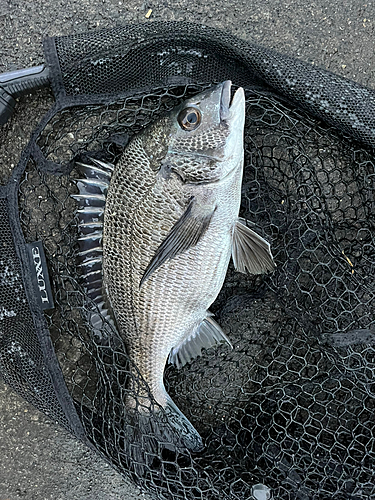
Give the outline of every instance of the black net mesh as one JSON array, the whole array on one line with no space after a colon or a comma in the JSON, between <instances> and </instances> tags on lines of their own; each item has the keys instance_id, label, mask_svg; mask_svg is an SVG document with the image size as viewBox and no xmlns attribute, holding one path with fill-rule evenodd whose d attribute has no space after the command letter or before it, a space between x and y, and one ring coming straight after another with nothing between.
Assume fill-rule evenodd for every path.
<instances>
[{"instance_id":1,"label":"black net mesh","mask_svg":"<svg viewBox=\"0 0 375 500\"><path fill-rule=\"evenodd\" d=\"M327 73L208 29L156 24L56 40L62 75L55 74L55 91L60 97L56 107L37 130L19 185L20 224L26 241L43 240L56 306L44 315L72 405L62 404L63 384L52 377L46 363L46 346L37 339L23 286L9 227L6 200L1 206L1 241L0 336L0 369L5 378L26 398L78 435L72 414L78 415L88 442L124 474L129 474L157 498L178 499L284 499L354 500L375 498L374 372L375 368L375 268L375 178L373 144L373 92ZM277 265L275 273L257 277L238 275L231 264L222 290L212 309L234 346L231 352L225 346L205 351L201 357L180 370L167 365L164 377L169 394L203 437L205 449L193 455L181 446L172 451L160 444L152 453L144 453L152 436L140 434L131 442L136 427L122 404L129 366L124 343L115 333L104 343L90 326L90 317L99 311L85 294L77 264L78 238L75 200L69 195L77 193L75 160L90 156L117 163L127 136L131 136L187 98L228 77L246 89L245 166L240 215L254 222L257 232L270 241Z\"/></svg>"},{"instance_id":2,"label":"black net mesh","mask_svg":"<svg viewBox=\"0 0 375 500\"><path fill-rule=\"evenodd\" d=\"M8 214L11 210L6 199L0 199L0 223L1 245L0 270L0 334L0 372L6 381L24 398L46 414L69 430L73 431L68 418L64 413L53 386L50 373L44 357L41 346L44 337L48 334L41 329L39 339L35 328L25 292L21 268L13 241L10 223Z\"/></svg>"}]
</instances>

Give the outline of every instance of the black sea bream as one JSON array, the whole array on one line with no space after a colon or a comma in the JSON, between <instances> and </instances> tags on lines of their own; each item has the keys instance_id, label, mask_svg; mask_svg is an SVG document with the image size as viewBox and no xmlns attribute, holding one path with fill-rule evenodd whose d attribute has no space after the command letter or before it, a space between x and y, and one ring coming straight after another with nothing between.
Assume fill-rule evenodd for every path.
<instances>
[{"instance_id":1,"label":"black sea bream","mask_svg":"<svg viewBox=\"0 0 375 500\"><path fill-rule=\"evenodd\" d=\"M243 136L245 116L245 100L243 88L237 90L231 103L231 82L227 81L190 99L131 139L118 163L113 167L96 161L96 167L85 166L85 172L95 178L78 181L80 193L76 198L81 201L81 228L90 228L80 240L87 243L103 242L93 251L83 250L87 274L100 263L105 294L113 312L116 326L127 346L129 356L147 383L155 400L169 415L185 446L196 451L202 447L200 435L172 401L165 389L163 381L164 368L168 361L180 367L200 355L202 349L224 341L230 343L208 309L216 298L223 284L231 256L238 271L255 274L270 271L274 266L269 244L246 226L246 222L238 218L240 204L243 167ZM147 411L147 393L136 399L129 398L124 403L131 412L138 412L142 419L152 418ZM154 422L152 430L158 429Z\"/></svg>"}]
</instances>

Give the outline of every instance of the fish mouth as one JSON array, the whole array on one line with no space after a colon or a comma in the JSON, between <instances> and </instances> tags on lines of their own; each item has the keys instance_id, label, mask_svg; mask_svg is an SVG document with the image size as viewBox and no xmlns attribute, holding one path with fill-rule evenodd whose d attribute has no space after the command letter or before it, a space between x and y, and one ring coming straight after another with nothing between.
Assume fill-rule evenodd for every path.
<instances>
[{"instance_id":1,"label":"fish mouth","mask_svg":"<svg viewBox=\"0 0 375 500\"><path fill-rule=\"evenodd\" d=\"M238 110L242 107L242 103L244 104L245 97L243 88L241 87L237 89L231 102L231 93L232 81L228 80L222 83L222 88L220 104L220 117L221 121L226 121L235 115Z\"/></svg>"}]
</instances>

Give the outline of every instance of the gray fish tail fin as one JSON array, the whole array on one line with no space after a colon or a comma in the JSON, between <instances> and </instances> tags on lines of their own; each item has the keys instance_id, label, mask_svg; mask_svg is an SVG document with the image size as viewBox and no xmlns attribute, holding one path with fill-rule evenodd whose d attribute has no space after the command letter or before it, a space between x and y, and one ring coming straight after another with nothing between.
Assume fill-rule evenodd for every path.
<instances>
[{"instance_id":1,"label":"gray fish tail fin","mask_svg":"<svg viewBox=\"0 0 375 500\"><path fill-rule=\"evenodd\" d=\"M179 435L182 443L186 448L193 452L200 452L203 448L203 444L201 436L195 428L183 413L179 409L170 397L171 396L167 395L167 404L165 410L168 420Z\"/></svg>"},{"instance_id":2,"label":"gray fish tail fin","mask_svg":"<svg viewBox=\"0 0 375 500\"><path fill-rule=\"evenodd\" d=\"M129 469L134 471L140 476L147 474L151 468L159 470L160 464L160 457L173 462L179 457L179 462L183 456L187 466L192 463L191 453L198 453L204 448L202 439L197 430L178 408L167 394L167 402L163 409L149 401L145 410L145 401L142 397L142 408L128 408L126 412L125 425L122 431L124 437L123 444L124 457L128 463Z\"/></svg>"},{"instance_id":3,"label":"gray fish tail fin","mask_svg":"<svg viewBox=\"0 0 375 500\"><path fill-rule=\"evenodd\" d=\"M132 423L128 429L131 429L131 435L129 435L129 443L133 442L139 450L136 443L142 442L143 452L141 453L159 455L163 450L182 453L188 451L197 453L203 449L203 444L201 436L191 423L179 409L167 393L166 395L167 402L162 408L149 402L151 406L144 407L144 402L137 409L133 408L130 412ZM139 461L140 457L133 457Z\"/></svg>"}]
</instances>

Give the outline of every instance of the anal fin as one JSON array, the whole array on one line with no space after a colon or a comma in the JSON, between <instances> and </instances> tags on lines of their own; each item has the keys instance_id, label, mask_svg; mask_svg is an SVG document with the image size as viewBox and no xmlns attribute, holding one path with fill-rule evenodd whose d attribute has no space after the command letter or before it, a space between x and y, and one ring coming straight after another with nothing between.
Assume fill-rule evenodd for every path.
<instances>
[{"instance_id":1,"label":"anal fin","mask_svg":"<svg viewBox=\"0 0 375 500\"><path fill-rule=\"evenodd\" d=\"M200 324L198 328L196 329L179 344L171 350L168 361L173 364L178 368L180 368L193 360L197 357L201 355L203 348L207 349L215 345L225 342L232 348L232 344L219 325L213 320L211 316L207 316Z\"/></svg>"},{"instance_id":2,"label":"anal fin","mask_svg":"<svg viewBox=\"0 0 375 500\"><path fill-rule=\"evenodd\" d=\"M274 270L276 266L274 262L269 243L251 229L246 226L246 221L239 218L236 222L233 232L232 243L232 256L236 271L244 273L247 271L251 274L262 274Z\"/></svg>"}]
</instances>

